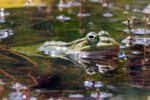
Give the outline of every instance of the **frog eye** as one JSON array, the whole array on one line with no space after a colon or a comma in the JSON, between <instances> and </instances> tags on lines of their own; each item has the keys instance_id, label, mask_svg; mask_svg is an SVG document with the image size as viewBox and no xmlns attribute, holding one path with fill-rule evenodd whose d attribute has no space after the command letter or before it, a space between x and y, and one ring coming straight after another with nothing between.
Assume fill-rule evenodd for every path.
<instances>
[{"instance_id":1,"label":"frog eye","mask_svg":"<svg viewBox=\"0 0 150 100\"><path fill-rule=\"evenodd\" d=\"M98 37L96 33L92 32L89 32L86 37L86 39L90 42L97 42L98 41Z\"/></svg>"},{"instance_id":2,"label":"frog eye","mask_svg":"<svg viewBox=\"0 0 150 100\"><path fill-rule=\"evenodd\" d=\"M97 34L101 37L105 37L110 38L110 36L108 32L104 31L101 31Z\"/></svg>"}]
</instances>

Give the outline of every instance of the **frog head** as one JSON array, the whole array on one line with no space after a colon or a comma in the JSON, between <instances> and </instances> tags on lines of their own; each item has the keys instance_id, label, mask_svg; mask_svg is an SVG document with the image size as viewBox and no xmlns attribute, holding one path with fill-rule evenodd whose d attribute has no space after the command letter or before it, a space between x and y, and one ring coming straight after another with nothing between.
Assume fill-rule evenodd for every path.
<instances>
[{"instance_id":1,"label":"frog head","mask_svg":"<svg viewBox=\"0 0 150 100\"><path fill-rule=\"evenodd\" d=\"M119 45L114 39L110 38L110 36L107 32L103 31L98 32L100 33L90 32L84 37L86 38L81 39L78 41L74 42L72 46L71 45L70 49L78 51L119 51Z\"/></svg>"},{"instance_id":2,"label":"frog head","mask_svg":"<svg viewBox=\"0 0 150 100\"><path fill-rule=\"evenodd\" d=\"M69 60L71 59L72 61L81 66L86 66L83 68L85 68L87 73L94 73L98 71L99 72L104 73L115 68L118 62L119 44L112 38L110 38L110 36L107 32L103 31L98 32L100 33L90 32L84 38L74 41L72 45L66 53L66 54L70 56L68 56Z\"/></svg>"}]
</instances>

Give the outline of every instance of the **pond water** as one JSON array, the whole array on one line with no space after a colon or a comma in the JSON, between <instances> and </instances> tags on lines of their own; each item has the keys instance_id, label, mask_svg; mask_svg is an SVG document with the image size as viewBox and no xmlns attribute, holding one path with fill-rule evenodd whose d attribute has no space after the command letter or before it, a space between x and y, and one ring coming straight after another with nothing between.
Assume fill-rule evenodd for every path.
<instances>
[{"instance_id":1,"label":"pond water","mask_svg":"<svg viewBox=\"0 0 150 100\"><path fill-rule=\"evenodd\" d=\"M0 99L7 100L77 100L120 100L150 100L150 78L149 71L150 73L149 62L150 62L149 55L150 50L149 45L149 35L150 23L149 18L150 4L149 0L124 0L120 1L116 0L54 0L40 1L39 5L36 0L27 0L28 5L22 6L21 1L21 7L17 5L9 7L5 2L1 7L6 7L0 10L0 89ZM109 33L105 36L98 36L99 43L96 38L99 32L105 32L105 31ZM84 41L88 38L92 43L88 44ZM86 35L90 32L97 35ZM35 2L36 6L31 6ZM40 47L45 43L46 46ZM93 43L98 43L96 45L91 44ZM137 32L141 34L133 34Z\"/></svg>"}]
</instances>

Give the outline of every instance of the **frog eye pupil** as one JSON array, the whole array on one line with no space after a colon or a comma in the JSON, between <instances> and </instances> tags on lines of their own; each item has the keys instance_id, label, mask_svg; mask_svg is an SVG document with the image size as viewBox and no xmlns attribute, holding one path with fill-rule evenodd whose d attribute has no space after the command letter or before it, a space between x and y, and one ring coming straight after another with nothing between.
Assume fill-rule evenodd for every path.
<instances>
[{"instance_id":1,"label":"frog eye pupil","mask_svg":"<svg viewBox=\"0 0 150 100\"><path fill-rule=\"evenodd\" d=\"M99 39L97 33L91 32L89 32L86 36L86 38L89 44L90 43L95 43L99 41Z\"/></svg>"},{"instance_id":2,"label":"frog eye pupil","mask_svg":"<svg viewBox=\"0 0 150 100\"><path fill-rule=\"evenodd\" d=\"M88 38L89 41L92 42L96 42L97 41L97 37L94 35L89 35Z\"/></svg>"},{"instance_id":3,"label":"frog eye pupil","mask_svg":"<svg viewBox=\"0 0 150 100\"><path fill-rule=\"evenodd\" d=\"M90 37L89 35L89 38L93 38L95 37L91 35Z\"/></svg>"}]
</instances>

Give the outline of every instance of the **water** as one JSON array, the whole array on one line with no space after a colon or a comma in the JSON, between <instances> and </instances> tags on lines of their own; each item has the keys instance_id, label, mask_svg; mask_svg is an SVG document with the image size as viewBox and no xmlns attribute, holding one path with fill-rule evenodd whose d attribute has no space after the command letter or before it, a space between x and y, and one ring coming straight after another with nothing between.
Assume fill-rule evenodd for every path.
<instances>
[{"instance_id":1,"label":"water","mask_svg":"<svg viewBox=\"0 0 150 100\"><path fill-rule=\"evenodd\" d=\"M55 98L62 99L61 97L67 98L80 96L86 99L92 99L101 97L100 92L104 95L109 97L109 100L149 100L149 88L150 84L149 75L149 51L148 48L146 54L143 50L143 46L120 48L128 57L124 57L120 58L121 62L122 63L118 63L117 68L113 71L106 74L102 74L100 73L92 75L87 74L83 68L78 66L67 60L59 58L54 58L50 57L39 50L39 48L44 42L49 41L59 41L70 42L74 40L79 39L83 37L89 32L98 32L102 30L106 31L111 34L109 35L113 38L119 43L129 35L119 30L129 28L125 25L121 22L127 19L123 13L126 10L122 7L127 4L130 6L129 15L127 16L136 16L138 20L142 19L144 15L141 13L135 13L131 11L136 7L142 10L147 6L148 0L145 0L137 2L130 0L122 0L121 2L115 1L109 1L116 7L108 8L102 6L101 2L96 2L86 1L82 3L83 7L80 8L81 5L64 8L60 12L58 6L59 0L50 0L47 2L48 6L47 7L43 6L35 8L30 7L20 8L14 8L4 9L11 14L5 18L6 23L0 23L0 29L8 29L13 30L13 35L10 37L1 40L0 49L0 64L1 68L0 73L0 77L6 84L3 91L0 95L0 98L9 98L9 94L13 93L12 91L16 92L16 90L11 90L11 85L16 83L16 81L28 87L30 92L31 97L36 97L42 99L50 99ZM99 88L99 92L95 86L87 90L84 86L84 81L92 81L92 84L99 82L103 84L103 86ZM71 19L61 21L56 19L55 17L63 14ZM107 12L113 13L113 17L103 17L102 15ZM91 16L84 16L86 17L77 16L78 13L88 14ZM139 28L144 27L143 22L139 22L143 24L135 25L135 28ZM91 97L91 95L96 93L100 96ZM146 26L149 30L150 27ZM25 93L30 93L26 91Z\"/></svg>"}]
</instances>

